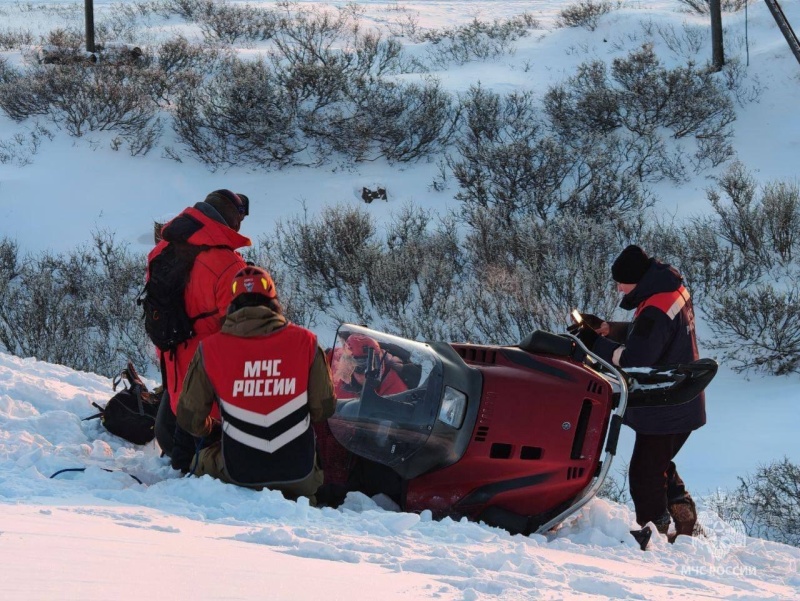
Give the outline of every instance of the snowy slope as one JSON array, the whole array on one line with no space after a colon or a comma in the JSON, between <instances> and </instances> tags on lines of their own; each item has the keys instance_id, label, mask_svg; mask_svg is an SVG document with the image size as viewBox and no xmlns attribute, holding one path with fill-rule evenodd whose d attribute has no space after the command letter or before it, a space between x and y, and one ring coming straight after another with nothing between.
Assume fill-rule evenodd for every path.
<instances>
[{"instance_id":1,"label":"snowy slope","mask_svg":"<svg viewBox=\"0 0 800 601\"><path fill-rule=\"evenodd\" d=\"M364 495L351 495L343 507L319 509L285 500L278 492L256 492L222 484L209 478L178 478L152 444L138 449L106 433L97 420L81 422L80 417L92 414L91 401L102 402L109 396L110 382L100 377L28 359L0 354L0 587L4 599L141 599L144 591L159 598L316 600L320 598L350 600L393 599L588 599L611 598L689 600L699 599L800 599L800 549L746 538L738 528L705 519L712 533L709 539L680 538L674 546L659 538L643 554L628 533L634 514L627 508L597 498L553 536L512 536L501 530L466 522L432 521L429 516L388 511ZM88 465L84 473L67 472L50 479L57 470ZM123 472L138 476L142 485ZM128 570L138 564L142 573Z\"/></svg>"}]
</instances>

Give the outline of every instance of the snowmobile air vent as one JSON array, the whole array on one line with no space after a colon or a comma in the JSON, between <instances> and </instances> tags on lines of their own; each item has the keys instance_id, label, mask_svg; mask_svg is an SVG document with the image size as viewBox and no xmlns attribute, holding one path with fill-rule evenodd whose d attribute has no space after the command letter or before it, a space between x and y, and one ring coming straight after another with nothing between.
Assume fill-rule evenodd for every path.
<instances>
[{"instance_id":1,"label":"snowmobile air vent","mask_svg":"<svg viewBox=\"0 0 800 601\"><path fill-rule=\"evenodd\" d=\"M592 411L592 403L588 399L583 401L582 407L578 419L577 426L576 426L570 458L574 460L581 459L586 434Z\"/></svg>"},{"instance_id":2,"label":"snowmobile air vent","mask_svg":"<svg viewBox=\"0 0 800 601\"><path fill-rule=\"evenodd\" d=\"M508 459L512 456L513 447L511 444L503 443L493 443L491 447L490 454L490 458L495 459Z\"/></svg>"},{"instance_id":3,"label":"snowmobile air vent","mask_svg":"<svg viewBox=\"0 0 800 601\"><path fill-rule=\"evenodd\" d=\"M488 426L480 426L477 430L474 441L479 442L485 442L488 435L489 430Z\"/></svg>"},{"instance_id":4,"label":"snowmobile air vent","mask_svg":"<svg viewBox=\"0 0 800 601\"><path fill-rule=\"evenodd\" d=\"M525 460L538 460L542 458L543 449L539 447L523 446L520 455L520 459Z\"/></svg>"},{"instance_id":5,"label":"snowmobile air vent","mask_svg":"<svg viewBox=\"0 0 800 601\"><path fill-rule=\"evenodd\" d=\"M595 380L590 380L587 389L588 392L596 395L601 396L603 393L604 388L602 382Z\"/></svg>"},{"instance_id":6,"label":"snowmobile air vent","mask_svg":"<svg viewBox=\"0 0 800 601\"><path fill-rule=\"evenodd\" d=\"M471 363L494 364L496 363L496 351L494 350L480 347L468 347L464 346L457 349L465 362Z\"/></svg>"},{"instance_id":7,"label":"snowmobile air vent","mask_svg":"<svg viewBox=\"0 0 800 601\"><path fill-rule=\"evenodd\" d=\"M570 467L567 471L567 480L571 480L579 478L583 476L585 468L581 467Z\"/></svg>"}]
</instances>

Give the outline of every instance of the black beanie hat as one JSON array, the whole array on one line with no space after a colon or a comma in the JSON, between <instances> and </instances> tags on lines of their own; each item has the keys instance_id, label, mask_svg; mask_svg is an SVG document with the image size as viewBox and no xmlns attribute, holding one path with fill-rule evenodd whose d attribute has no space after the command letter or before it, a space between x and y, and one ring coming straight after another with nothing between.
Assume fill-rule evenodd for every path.
<instances>
[{"instance_id":1,"label":"black beanie hat","mask_svg":"<svg viewBox=\"0 0 800 601\"><path fill-rule=\"evenodd\" d=\"M238 232L243 216L238 207L246 206L244 215L246 215L249 202L249 198L246 205L242 199L242 195L224 189L222 190L217 190L208 194L204 201L218 211L229 227Z\"/></svg>"},{"instance_id":2,"label":"black beanie hat","mask_svg":"<svg viewBox=\"0 0 800 601\"><path fill-rule=\"evenodd\" d=\"M638 246L634 245L630 245L623 250L614 262L612 266L612 275L615 282L626 284L637 284L642 278L650 265L651 260L643 250Z\"/></svg>"}]
</instances>

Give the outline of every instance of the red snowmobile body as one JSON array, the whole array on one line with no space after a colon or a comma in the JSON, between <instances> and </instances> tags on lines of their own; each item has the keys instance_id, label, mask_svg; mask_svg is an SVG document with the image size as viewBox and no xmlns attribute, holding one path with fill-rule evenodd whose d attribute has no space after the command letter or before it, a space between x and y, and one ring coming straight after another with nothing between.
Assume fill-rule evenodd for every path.
<instances>
[{"instance_id":1,"label":"red snowmobile body","mask_svg":"<svg viewBox=\"0 0 800 601\"><path fill-rule=\"evenodd\" d=\"M336 414L316 429L325 478L318 501L335 506L348 491L357 490L369 495L385 493L407 512L430 510L435 518L464 516L521 533L547 530L594 496L609 468L615 449L631 379L587 351L576 338L537 331L516 347L414 342L353 325L342 325L330 356L338 397ZM352 357L342 344L352 334L369 337L379 343L379 350L368 349L365 357ZM380 394L388 378L404 382L404 391ZM638 404L653 403L640 394Z\"/></svg>"}]
</instances>

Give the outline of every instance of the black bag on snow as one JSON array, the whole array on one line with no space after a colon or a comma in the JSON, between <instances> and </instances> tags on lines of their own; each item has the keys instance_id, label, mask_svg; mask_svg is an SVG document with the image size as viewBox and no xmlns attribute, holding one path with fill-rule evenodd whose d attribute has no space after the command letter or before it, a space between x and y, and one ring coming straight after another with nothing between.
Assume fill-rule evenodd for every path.
<instances>
[{"instance_id":1,"label":"black bag on snow","mask_svg":"<svg viewBox=\"0 0 800 601\"><path fill-rule=\"evenodd\" d=\"M113 391L122 382L125 388L113 396L104 407L93 403L101 412L84 420L94 419L99 417L104 427L113 434L135 444L146 444L152 441L155 436L154 430L156 417L160 402L160 396L149 392L139 377L133 364L129 361L126 368L113 381Z\"/></svg>"},{"instance_id":2,"label":"black bag on snow","mask_svg":"<svg viewBox=\"0 0 800 601\"><path fill-rule=\"evenodd\" d=\"M163 352L174 351L178 345L195 336L194 322L215 312L210 312L191 317L186 312L184 294L193 265L199 253L212 247L191 245L183 242L171 242L148 264L149 278L136 303L143 307L146 333L157 348Z\"/></svg>"}]
</instances>

